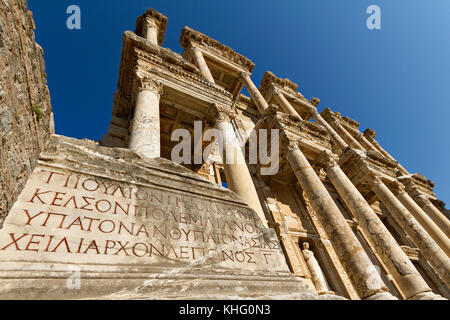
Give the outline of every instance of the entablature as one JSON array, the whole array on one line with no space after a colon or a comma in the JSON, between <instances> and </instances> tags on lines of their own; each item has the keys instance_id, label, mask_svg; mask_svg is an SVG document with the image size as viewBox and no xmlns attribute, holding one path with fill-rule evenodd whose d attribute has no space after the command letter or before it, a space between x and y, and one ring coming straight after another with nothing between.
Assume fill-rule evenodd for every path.
<instances>
[{"instance_id":1,"label":"entablature","mask_svg":"<svg viewBox=\"0 0 450 320\"><path fill-rule=\"evenodd\" d=\"M324 128L315 123L299 119L298 117L281 112L276 105L270 105L256 125L254 130L265 129L276 129L281 130L283 134L290 137L289 139L297 142L307 157L314 160L322 151L331 149L331 142L327 132Z\"/></svg>"},{"instance_id":2,"label":"entablature","mask_svg":"<svg viewBox=\"0 0 450 320\"><path fill-rule=\"evenodd\" d=\"M427 195L431 199L437 199L437 198L433 191L434 189L434 182L428 179L419 173L414 174L410 175L399 176L398 179L406 188L411 194L418 195L423 194Z\"/></svg>"},{"instance_id":3,"label":"entablature","mask_svg":"<svg viewBox=\"0 0 450 320\"><path fill-rule=\"evenodd\" d=\"M264 74L259 90L269 104L276 103L275 93L278 89L302 118L303 119L308 120L311 118L312 110L315 107L298 91L298 85L290 80L276 77L272 72L268 71Z\"/></svg>"},{"instance_id":4,"label":"entablature","mask_svg":"<svg viewBox=\"0 0 450 320\"><path fill-rule=\"evenodd\" d=\"M243 82L240 76L242 72L251 74L255 65L251 60L241 55L225 45L203 34L188 27L184 27L181 34L180 43L184 49L183 56L187 61L194 62L194 50L200 50L203 57L210 71L215 83L221 86L237 98L243 87Z\"/></svg>"},{"instance_id":5,"label":"entablature","mask_svg":"<svg viewBox=\"0 0 450 320\"><path fill-rule=\"evenodd\" d=\"M373 176L377 176L388 185L396 181L396 162L393 161L382 156L375 152L369 151L364 151L348 148L341 154L339 161L340 167L369 203L373 203L376 199L376 198L369 185L368 180Z\"/></svg>"}]
</instances>

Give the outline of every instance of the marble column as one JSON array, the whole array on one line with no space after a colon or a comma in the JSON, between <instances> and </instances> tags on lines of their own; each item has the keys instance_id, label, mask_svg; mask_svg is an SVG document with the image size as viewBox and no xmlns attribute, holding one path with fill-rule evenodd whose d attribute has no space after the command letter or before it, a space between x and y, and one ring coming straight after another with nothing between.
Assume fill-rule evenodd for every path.
<instances>
[{"instance_id":1,"label":"marble column","mask_svg":"<svg viewBox=\"0 0 450 320\"><path fill-rule=\"evenodd\" d=\"M315 121L326 129L330 135L332 140L339 150L342 152L348 147L348 145L341 137L321 115L315 107L312 111L312 116Z\"/></svg>"},{"instance_id":2,"label":"marble column","mask_svg":"<svg viewBox=\"0 0 450 320\"><path fill-rule=\"evenodd\" d=\"M159 28L157 24L154 19L150 17L146 17L145 19L143 33L143 37L145 38L152 43L156 45L158 45L158 40Z\"/></svg>"},{"instance_id":3,"label":"marble column","mask_svg":"<svg viewBox=\"0 0 450 320\"><path fill-rule=\"evenodd\" d=\"M289 163L314 210L317 214L335 249L338 255L340 260L353 283L359 295L363 299L396 299L388 291L375 267L357 239L351 228L337 206L320 179L300 149L297 143L291 140L287 137L283 136L282 141Z\"/></svg>"},{"instance_id":4,"label":"marble column","mask_svg":"<svg viewBox=\"0 0 450 320\"><path fill-rule=\"evenodd\" d=\"M251 78L249 73L241 72L240 76L244 83L248 91L256 105L260 113L262 113L268 108L268 104L258 89L254 84Z\"/></svg>"},{"instance_id":5,"label":"marble column","mask_svg":"<svg viewBox=\"0 0 450 320\"><path fill-rule=\"evenodd\" d=\"M222 110L219 106L214 106L212 109L216 112L215 127L220 133L223 140L223 146L218 148L220 149L223 162L225 174L229 188L244 200L258 215L262 223L266 227L268 227L267 221L258 196L255 186L236 136L231 121L231 117L227 110Z\"/></svg>"},{"instance_id":6,"label":"marble column","mask_svg":"<svg viewBox=\"0 0 450 320\"><path fill-rule=\"evenodd\" d=\"M194 47L191 48L193 55L193 56L195 63L200 70L202 74L206 79L212 83L215 83L214 79L206 62L203 55L202 51L198 48L194 46Z\"/></svg>"},{"instance_id":7,"label":"marble column","mask_svg":"<svg viewBox=\"0 0 450 320\"><path fill-rule=\"evenodd\" d=\"M414 299L419 296L423 299L434 299L435 295L431 293L431 290L420 274L414 266L406 254L390 233L378 216L373 210L358 190L353 184L337 163L332 153L328 151L324 151L317 161L323 165L329 179L334 186L341 197L358 222L363 231L372 241L377 252L386 263L391 266L390 270L406 299Z\"/></svg>"},{"instance_id":8,"label":"marble column","mask_svg":"<svg viewBox=\"0 0 450 320\"><path fill-rule=\"evenodd\" d=\"M301 119L302 119L295 109L293 107L278 88L274 88L273 90L275 90L273 92L277 100L280 104L284 111L288 114L294 115Z\"/></svg>"},{"instance_id":9,"label":"marble column","mask_svg":"<svg viewBox=\"0 0 450 320\"><path fill-rule=\"evenodd\" d=\"M413 216L422 226L448 256L450 256L450 240L446 235L422 209L410 196L406 191L404 186L400 182L396 181L390 185L394 194Z\"/></svg>"},{"instance_id":10,"label":"marble column","mask_svg":"<svg viewBox=\"0 0 450 320\"><path fill-rule=\"evenodd\" d=\"M160 116L159 103L162 92L162 85L155 80L146 78L141 80L139 92L137 96L131 131L130 133L129 148L135 151L142 156L150 158L156 157L160 157Z\"/></svg>"},{"instance_id":11,"label":"marble column","mask_svg":"<svg viewBox=\"0 0 450 320\"><path fill-rule=\"evenodd\" d=\"M420 206L429 216L441 229L449 238L450 234L450 220L431 202L426 195L420 194L415 196L414 195L414 199Z\"/></svg>"},{"instance_id":12,"label":"marble column","mask_svg":"<svg viewBox=\"0 0 450 320\"><path fill-rule=\"evenodd\" d=\"M391 191L376 174L369 172L366 177L368 183L379 199L391 214L394 219L420 250L423 255L434 268L437 273L446 284L450 284L450 260L446 254L411 214L408 210L395 196Z\"/></svg>"},{"instance_id":13,"label":"marble column","mask_svg":"<svg viewBox=\"0 0 450 320\"><path fill-rule=\"evenodd\" d=\"M330 123L333 128L338 132L349 145L350 147L361 150L365 151L365 149L345 128L337 119L333 119Z\"/></svg>"},{"instance_id":14,"label":"marble column","mask_svg":"<svg viewBox=\"0 0 450 320\"><path fill-rule=\"evenodd\" d=\"M372 145L362 133L358 131L359 132L356 132L357 139L361 144L367 151L373 151L379 154L381 154L381 152L373 145Z\"/></svg>"}]
</instances>

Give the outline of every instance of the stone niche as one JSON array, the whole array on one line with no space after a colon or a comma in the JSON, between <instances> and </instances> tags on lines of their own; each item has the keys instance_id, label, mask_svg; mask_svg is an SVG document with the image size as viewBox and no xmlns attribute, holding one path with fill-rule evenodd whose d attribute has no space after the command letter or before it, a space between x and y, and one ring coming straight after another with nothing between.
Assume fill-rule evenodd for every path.
<instances>
[{"instance_id":1,"label":"stone niche","mask_svg":"<svg viewBox=\"0 0 450 320\"><path fill-rule=\"evenodd\" d=\"M0 299L76 299L83 298L106 299L195 299L272 298L327 299L338 298L333 296L318 296L310 291L302 280L297 279L290 273L275 233L272 229L264 228L253 211L233 193L200 177L194 173L165 159L143 160L131 150L100 147L97 143L54 135L48 143L23 191L7 217L0 232Z\"/></svg>"}]
</instances>

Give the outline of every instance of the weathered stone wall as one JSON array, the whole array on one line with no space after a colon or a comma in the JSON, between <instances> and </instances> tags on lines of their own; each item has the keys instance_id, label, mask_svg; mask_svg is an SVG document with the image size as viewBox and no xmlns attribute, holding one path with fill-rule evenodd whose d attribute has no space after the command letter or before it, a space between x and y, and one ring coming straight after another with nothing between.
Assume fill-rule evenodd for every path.
<instances>
[{"instance_id":1,"label":"weathered stone wall","mask_svg":"<svg viewBox=\"0 0 450 320\"><path fill-rule=\"evenodd\" d=\"M25 0L0 0L0 225L14 203L35 166L37 159L48 137L53 131L53 119L42 48L35 41L34 31L35 27L34 20Z\"/></svg>"}]
</instances>

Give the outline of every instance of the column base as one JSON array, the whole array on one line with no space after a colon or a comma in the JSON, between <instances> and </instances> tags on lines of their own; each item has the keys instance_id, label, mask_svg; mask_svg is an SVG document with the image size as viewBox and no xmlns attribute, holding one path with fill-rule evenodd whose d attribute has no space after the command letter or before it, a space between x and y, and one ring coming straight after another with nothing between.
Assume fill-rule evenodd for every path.
<instances>
[{"instance_id":1,"label":"column base","mask_svg":"<svg viewBox=\"0 0 450 320\"><path fill-rule=\"evenodd\" d=\"M398 300L398 298L397 298L390 293L388 292L380 292L365 298L362 300Z\"/></svg>"},{"instance_id":2,"label":"column base","mask_svg":"<svg viewBox=\"0 0 450 320\"><path fill-rule=\"evenodd\" d=\"M432 292L422 292L424 293L420 293L408 299L409 300L449 300L439 295Z\"/></svg>"}]
</instances>

